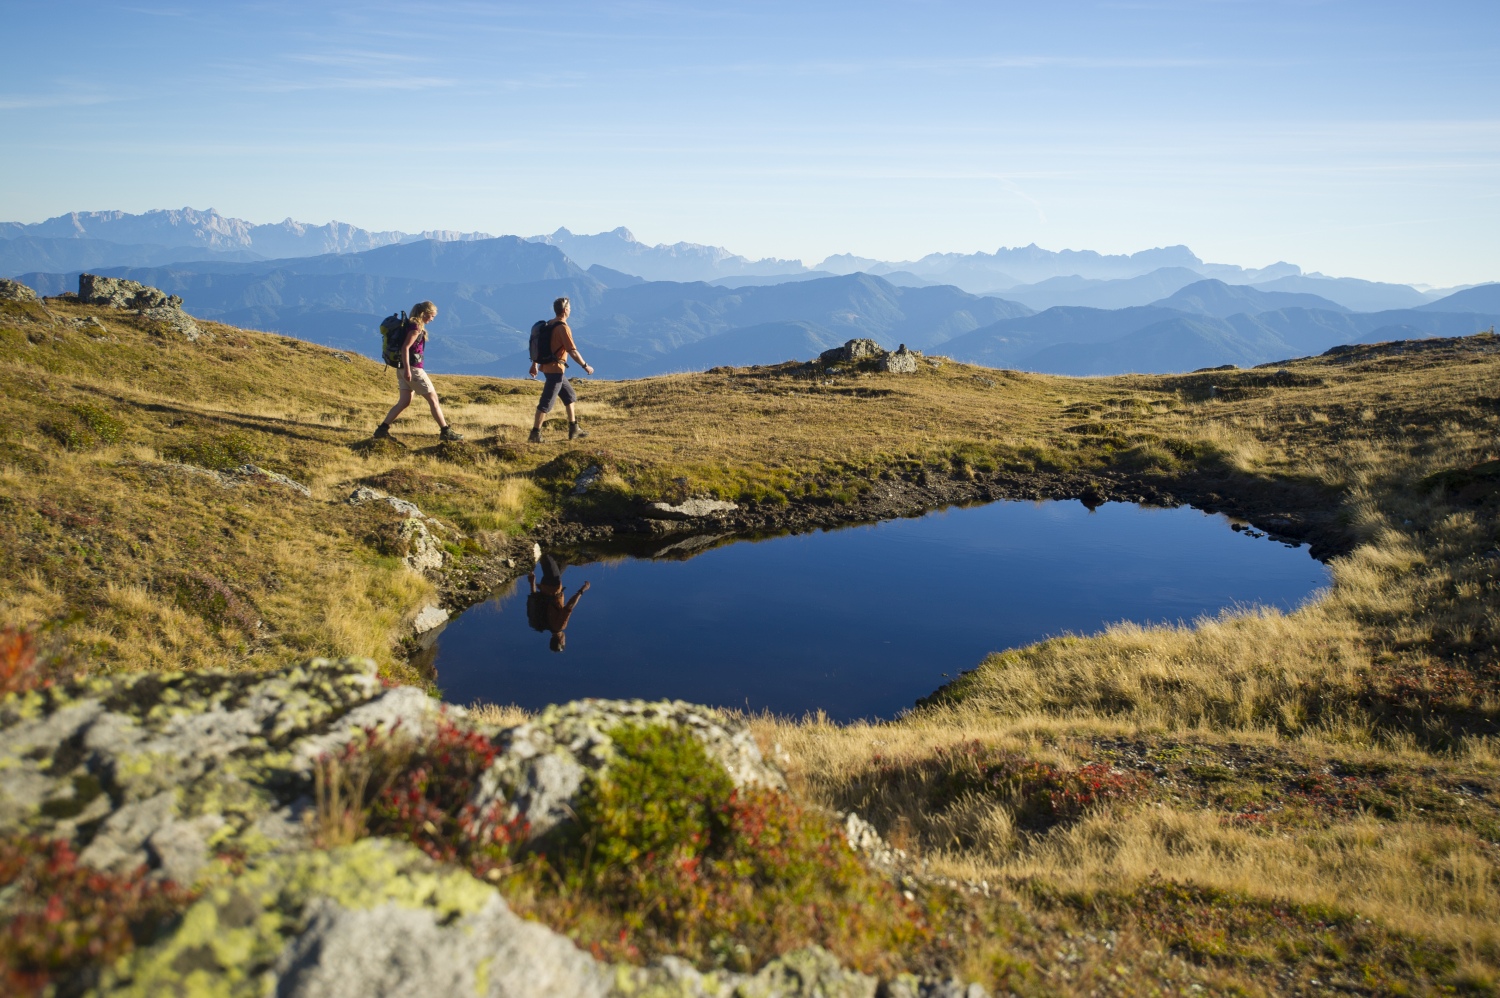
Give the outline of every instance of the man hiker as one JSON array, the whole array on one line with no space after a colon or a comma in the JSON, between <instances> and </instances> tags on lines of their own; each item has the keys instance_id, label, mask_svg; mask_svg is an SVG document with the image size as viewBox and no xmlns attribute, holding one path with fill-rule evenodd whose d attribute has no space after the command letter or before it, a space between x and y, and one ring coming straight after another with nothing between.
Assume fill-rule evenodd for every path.
<instances>
[{"instance_id":1,"label":"man hiker","mask_svg":"<svg viewBox=\"0 0 1500 998\"><path fill-rule=\"evenodd\" d=\"M539 371L545 375L544 385L535 415L533 428L527 440L531 443L541 443L541 428L546 417L559 397L563 402L569 423L569 440L587 436L580 428L575 410L576 394L567 377L567 357L571 355L585 372L592 375L594 369L581 357L566 320L571 310L569 298L561 297L553 302L555 318L546 324L550 337L550 353L544 355L540 362L533 360L527 377L535 380Z\"/></svg>"},{"instance_id":2,"label":"man hiker","mask_svg":"<svg viewBox=\"0 0 1500 998\"><path fill-rule=\"evenodd\" d=\"M582 596L591 586L586 580L570 599L566 600L561 575L567 565L551 553L542 556L543 580L538 586L534 570L528 573L529 590L526 606L528 623L536 631L551 631L549 647L552 652L563 652L566 644L565 632L572 614Z\"/></svg>"},{"instance_id":3,"label":"man hiker","mask_svg":"<svg viewBox=\"0 0 1500 998\"><path fill-rule=\"evenodd\" d=\"M440 428L440 439L447 441L463 440L463 435L453 430L446 419L433 384L423 368L423 355L427 339L427 324L436 317L438 310L432 301L423 301L414 306L399 333L401 341L397 349L398 357L395 361L398 377L399 398L373 433L374 438L386 438L390 436L391 425L409 405L413 395L423 396L428 402L432 415ZM387 363L393 363L389 351L385 351Z\"/></svg>"}]
</instances>

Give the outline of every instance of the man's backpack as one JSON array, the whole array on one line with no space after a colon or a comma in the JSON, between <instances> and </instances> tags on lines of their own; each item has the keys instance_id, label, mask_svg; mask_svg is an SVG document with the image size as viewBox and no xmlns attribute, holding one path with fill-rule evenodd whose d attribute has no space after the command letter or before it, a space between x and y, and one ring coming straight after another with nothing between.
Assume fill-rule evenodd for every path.
<instances>
[{"instance_id":1,"label":"man's backpack","mask_svg":"<svg viewBox=\"0 0 1500 998\"><path fill-rule=\"evenodd\" d=\"M531 326L529 342L529 350L531 362L538 365L555 363L558 359L552 347L552 332L556 320L540 320Z\"/></svg>"},{"instance_id":2,"label":"man's backpack","mask_svg":"<svg viewBox=\"0 0 1500 998\"><path fill-rule=\"evenodd\" d=\"M400 367L402 350L406 336L409 318L404 309L383 319L379 328L383 339L382 358L388 366Z\"/></svg>"}]
</instances>

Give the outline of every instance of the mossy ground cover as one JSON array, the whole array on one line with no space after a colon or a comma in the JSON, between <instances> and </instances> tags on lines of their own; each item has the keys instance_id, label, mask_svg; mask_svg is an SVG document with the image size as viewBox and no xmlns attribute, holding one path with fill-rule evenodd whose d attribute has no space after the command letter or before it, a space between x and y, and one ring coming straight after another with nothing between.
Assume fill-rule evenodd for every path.
<instances>
[{"instance_id":1,"label":"mossy ground cover","mask_svg":"<svg viewBox=\"0 0 1500 998\"><path fill-rule=\"evenodd\" d=\"M219 667L252 669L314 652L370 654L393 676L411 678L398 647L410 614L434 593L382 538L382 513L339 502L358 483L415 500L468 538L451 553L469 558L556 516L608 515L637 501L713 495L767 508L857 500L885 483L1097 477L1243 511L1262 527L1327 542L1334 584L1320 599L1292 613L1248 609L1177 627L1121 626L997 652L898 723L836 727L811 719L757 719L761 740L792 770L796 805L856 806L944 875L990 884L1001 906L973 908L954 964L1016 991L1147 993L1155 987L1277 992L1321 987L1327 925L1371 925L1384 941L1339 943L1350 953L1384 953L1390 976L1366 981L1360 957L1335 960L1342 988L1370 993L1487 990L1500 963L1500 866L1494 832L1500 706L1500 409L1494 392L1500 349L1493 337L1362 347L1258 370L1074 380L945 364L902 377L795 365L580 386L588 444L526 446L534 384L438 376L447 410L469 441L443 446L424 412L409 411L391 442L366 439L395 393L388 373L372 362L284 338L203 323L208 336L190 344L125 313L48 302L0 306L0 342L13 362L0 373L12 410L0 440L0 598L7 624L43 629L65 659L86 670ZM1344 914L1293 918L1286 946L1212 953L1183 939L1225 907ZM608 878L566 895L598 945L623 945L592 906ZM232 471L246 461L310 485L312 499ZM643 952L673 932L643 915L628 942ZM599 467L600 490L574 498L576 474ZM1227 937L1271 932L1256 916L1223 929ZM1153 873L1188 895L1153 893Z\"/></svg>"}]
</instances>

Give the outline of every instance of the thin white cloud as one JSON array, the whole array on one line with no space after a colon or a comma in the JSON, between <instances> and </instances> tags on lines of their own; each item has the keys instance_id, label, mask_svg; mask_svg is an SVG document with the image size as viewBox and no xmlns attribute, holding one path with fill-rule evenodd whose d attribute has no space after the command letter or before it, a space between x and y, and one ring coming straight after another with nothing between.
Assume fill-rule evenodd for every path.
<instances>
[{"instance_id":1,"label":"thin white cloud","mask_svg":"<svg viewBox=\"0 0 1500 998\"><path fill-rule=\"evenodd\" d=\"M0 95L0 111L89 106L115 102L129 99L122 94L86 93L52 93L46 94L12 95Z\"/></svg>"},{"instance_id":2,"label":"thin white cloud","mask_svg":"<svg viewBox=\"0 0 1500 998\"><path fill-rule=\"evenodd\" d=\"M269 80L244 83L240 89L254 92L285 93L312 91L419 91L454 87L460 85L460 80L447 77L399 75L380 77L362 76Z\"/></svg>"}]
</instances>

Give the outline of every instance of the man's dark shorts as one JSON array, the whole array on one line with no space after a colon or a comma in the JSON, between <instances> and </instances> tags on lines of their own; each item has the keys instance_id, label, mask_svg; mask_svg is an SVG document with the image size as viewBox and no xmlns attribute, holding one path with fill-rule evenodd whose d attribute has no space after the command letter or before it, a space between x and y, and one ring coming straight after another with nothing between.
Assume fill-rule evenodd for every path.
<instances>
[{"instance_id":1,"label":"man's dark shorts","mask_svg":"<svg viewBox=\"0 0 1500 998\"><path fill-rule=\"evenodd\" d=\"M549 413L552 409L556 400L560 398L566 406L576 403L576 394L565 373L558 374L546 373L543 390L537 408L541 413Z\"/></svg>"}]
</instances>

